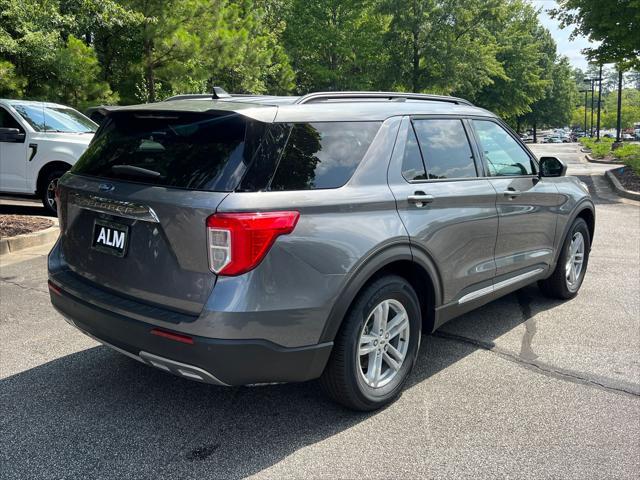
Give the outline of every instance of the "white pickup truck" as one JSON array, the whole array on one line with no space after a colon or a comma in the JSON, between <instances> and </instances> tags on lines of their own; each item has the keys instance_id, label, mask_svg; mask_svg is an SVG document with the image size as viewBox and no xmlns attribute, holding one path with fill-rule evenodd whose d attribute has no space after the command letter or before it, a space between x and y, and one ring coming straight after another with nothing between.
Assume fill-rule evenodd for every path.
<instances>
[{"instance_id":1,"label":"white pickup truck","mask_svg":"<svg viewBox=\"0 0 640 480\"><path fill-rule=\"evenodd\" d=\"M73 166L88 146L97 128L95 123L77 111L67 106L51 103L21 100L12 100L0 99L0 193L7 195L26 195L39 197L50 214L56 214L55 189L59 178Z\"/></svg>"}]
</instances>

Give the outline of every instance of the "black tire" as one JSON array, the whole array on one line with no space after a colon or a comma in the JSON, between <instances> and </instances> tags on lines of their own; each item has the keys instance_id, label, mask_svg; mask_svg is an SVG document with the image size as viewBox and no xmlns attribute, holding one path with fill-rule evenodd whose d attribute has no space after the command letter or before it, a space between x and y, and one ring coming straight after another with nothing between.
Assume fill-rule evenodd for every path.
<instances>
[{"instance_id":1,"label":"black tire","mask_svg":"<svg viewBox=\"0 0 640 480\"><path fill-rule=\"evenodd\" d=\"M414 365L420 343L421 327L421 318L419 302L414 290L406 280L399 276L389 275L375 281L360 292L346 316L334 343L332 354L320 380L320 384L328 396L337 402L351 409L362 411L371 411L382 407L392 402L400 393ZM361 370L359 353L360 337L373 310L385 300L399 302L406 311L409 322L409 336L407 350L400 368L387 385L375 388L367 384Z\"/></svg>"},{"instance_id":2,"label":"black tire","mask_svg":"<svg viewBox=\"0 0 640 480\"><path fill-rule=\"evenodd\" d=\"M564 300L573 298L577 295L585 276L588 264L590 249L590 236L588 227L585 221L581 218L577 218L573 223L567 234L554 271L547 279L539 281L538 284L543 293L551 298L564 299ZM582 267L575 283L571 286L567 276L566 266L569 260L571 242L577 233L581 234L584 240L584 254Z\"/></svg>"},{"instance_id":3,"label":"black tire","mask_svg":"<svg viewBox=\"0 0 640 480\"><path fill-rule=\"evenodd\" d=\"M41 190L40 195L43 205L48 214L55 216L57 215L57 206L55 201L55 197L52 198L51 196L53 192L49 189L53 185L57 185L57 182L62 175L67 171L64 170L54 170L45 177L43 182L41 186Z\"/></svg>"}]
</instances>

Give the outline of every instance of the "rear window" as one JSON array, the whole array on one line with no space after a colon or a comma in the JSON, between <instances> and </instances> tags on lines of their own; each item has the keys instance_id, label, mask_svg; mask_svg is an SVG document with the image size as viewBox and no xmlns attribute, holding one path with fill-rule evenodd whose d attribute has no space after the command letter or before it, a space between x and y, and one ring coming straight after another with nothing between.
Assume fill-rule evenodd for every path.
<instances>
[{"instance_id":1,"label":"rear window","mask_svg":"<svg viewBox=\"0 0 640 480\"><path fill-rule=\"evenodd\" d=\"M244 173L263 134L264 124L249 120L237 114L227 114L218 116L169 112L140 113L121 112L110 115L96 137L72 171L79 174L180 188L217 191L232 191Z\"/></svg>"},{"instance_id":2,"label":"rear window","mask_svg":"<svg viewBox=\"0 0 640 480\"><path fill-rule=\"evenodd\" d=\"M348 181L364 156L382 122L355 122L285 123L267 124L254 121L235 113L220 115L165 112L116 112L109 116L86 152L75 166L73 172L78 174L179 188L216 191L247 191L324 189L340 187Z\"/></svg>"}]
</instances>

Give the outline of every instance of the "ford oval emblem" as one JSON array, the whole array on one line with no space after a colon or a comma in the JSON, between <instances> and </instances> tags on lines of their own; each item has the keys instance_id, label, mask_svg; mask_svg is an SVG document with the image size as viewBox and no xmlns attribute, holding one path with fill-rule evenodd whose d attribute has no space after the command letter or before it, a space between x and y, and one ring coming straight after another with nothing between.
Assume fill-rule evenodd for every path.
<instances>
[{"instance_id":1,"label":"ford oval emblem","mask_svg":"<svg viewBox=\"0 0 640 480\"><path fill-rule=\"evenodd\" d=\"M109 183L101 183L98 188L102 192L110 192L114 190L115 189L114 185L113 185Z\"/></svg>"}]
</instances>

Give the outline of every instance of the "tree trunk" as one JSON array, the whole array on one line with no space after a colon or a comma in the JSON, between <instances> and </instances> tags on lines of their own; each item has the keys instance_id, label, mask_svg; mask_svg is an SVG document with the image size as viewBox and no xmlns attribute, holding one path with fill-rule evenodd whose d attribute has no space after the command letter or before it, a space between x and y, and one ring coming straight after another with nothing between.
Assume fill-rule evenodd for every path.
<instances>
[{"instance_id":1,"label":"tree trunk","mask_svg":"<svg viewBox=\"0 0 640 480\"><path fill-rule=\"evenodd\" d=\"M145 40L144 46L145 52L145 61L146 67L145 76L145 80L147 88L147 102L151 103L155 102L156 93L155 90L155 74L153 66L152 55L152 46L150 40Z\"/></svg>"},{"instance_id":2,"label":"tree trunk","mask_svg":"<svg viewBox=\"0 0 640 480\"><path fill-rule=\"evenodd\" d=\"M533 123L533 142L536 143L537 143L537 126L535 120Z\"/></svg>"},{"instance_id":3,"label":"tree trunk","mask_svg":"<svg viewBox=\"0 0 640 480\"><path fill-rule=\"evenodd\" d=\"M414 24L413 22L412 37L412 92L418 93L419 89L419 34L418 23L419 19L417 9L417 4L414 0L413 4Z\"/></svg>"},{"instance_id":4,"label":"tree trunk","mask_svg":"<svg viewBox=\"0 0 640 480\"><path fill-rule=\"evenodd\" d=\"M418 93L419 73L419 59L418 38L418 34L415 30L413 33L413 47L412 70L412 92Z\"/></svg>"},{"instance_id":5,"label":"tree trunk","mask_svg":"<svg viewBox=\"0 0 640 480\"><path fill-rule=\"evenodd\" d=\"M617 117L616 130L617 128L616 137L616 142L620 142L621 136L621 109L622 93L623 73L622 68L623 67L619 66L618 79L618 86L617 109Z\"/></svg>"}]
</instances>

